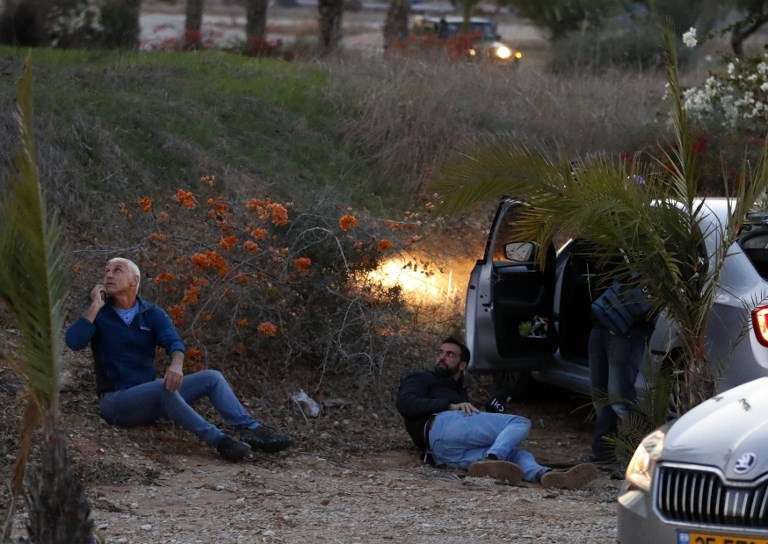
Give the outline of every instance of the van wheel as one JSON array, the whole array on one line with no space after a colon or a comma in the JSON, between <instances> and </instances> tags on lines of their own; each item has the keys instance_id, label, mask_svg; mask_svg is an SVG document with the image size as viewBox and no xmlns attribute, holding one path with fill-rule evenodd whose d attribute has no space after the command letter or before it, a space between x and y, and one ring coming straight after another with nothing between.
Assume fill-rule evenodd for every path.
<instances>
[{"instance_id":1,"label":"van wheel","mask_svg":"<svg viewBox=\"0 0 768 544\"><path fill-rule=\"evenodd\" d=\"M493 379L496 396L504 396L515 402L522 402L528 400L530 397L533 383L533 379L529 371L502 371L494 374Z\"/></svg>"}]
</instances>

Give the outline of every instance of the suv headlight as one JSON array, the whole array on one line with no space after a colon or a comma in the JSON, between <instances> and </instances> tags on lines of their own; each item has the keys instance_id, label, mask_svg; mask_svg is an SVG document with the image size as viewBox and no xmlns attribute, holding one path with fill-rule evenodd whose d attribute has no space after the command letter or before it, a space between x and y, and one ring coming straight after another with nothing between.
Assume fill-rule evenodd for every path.
<instances>
[{"instance_id":1,"label":"suv headlight","mask_svg":"<svg viewBox=\"0 0 768 544\"><path fill-rule=\"evenodd\" d=\"M628 482L634 486L646 492L650 491L653 473L657 461L662 453L665 435L665 431L657 430L645 437L637 448L627 468L625 477Z\"/></svg>"},{"instance_id":2,"label":"suv headlight","mask_svg":"<svg viewBox=\"0 0 768 544\"><path fill-rule=\"evenodd\" d=\"M495 55L500 59L505 60L509 59L512 55L512 51L506 46L502 45L497 47L495 51Z\"/></svg>"}]
</instances>

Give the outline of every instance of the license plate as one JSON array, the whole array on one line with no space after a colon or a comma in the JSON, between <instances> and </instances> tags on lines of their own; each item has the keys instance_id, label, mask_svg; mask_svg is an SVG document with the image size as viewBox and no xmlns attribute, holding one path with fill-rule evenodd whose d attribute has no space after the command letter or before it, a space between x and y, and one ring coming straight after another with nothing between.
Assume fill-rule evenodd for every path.
<instances>
[{"instance_id":1,"label":"license plate","mask_svg":"<svg viewBox=\"0 0 768 544\"><path fill-rule=\"evenodd\" d=\"M768 539L745 536L721 535L687 532L678 532L677 544L768 544Z\"/></svg>"}]
</instances>

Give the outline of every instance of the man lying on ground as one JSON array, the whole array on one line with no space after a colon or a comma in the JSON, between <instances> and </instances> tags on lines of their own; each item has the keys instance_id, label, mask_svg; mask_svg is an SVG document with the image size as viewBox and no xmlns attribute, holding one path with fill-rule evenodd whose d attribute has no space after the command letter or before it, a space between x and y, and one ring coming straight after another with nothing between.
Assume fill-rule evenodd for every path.
<instances>
[{"instance_id":1,"label":"man lying on ground","mask_svg":"<svg viewBox=\"0 0 768 544\"><path fill-rule=\"evenodd\" d=\"M544 487L573 488L581 487L597 476L597 468L590 464L579 464L566 471L555 471L537 463L533 455L518 446L528 435L531 425L529 420L521 416L499 413L481 412L469 402L463 382L464 373L470 359L469 349L455 338L448 338L441 344L434 369L410 374L401 381L396 405L405 421L406 428L414 443L423 452L425 460L440 465L468 470L468 475L479 477L486 476L514 483L522 480L541 483Z\"/></svg>"},{"instance_id":2,"label":"man lying on ground","mask_svg":"<svg viewBox=\"0 0 768 544\"><path fill-rule=\"evenodd\" d=\"M126 427L153 423L163 417L193 433L201 440L217 450L221 457L230 461L239 461L251 453L251 448L274 452L290 447L290 437L262 424L251 416L239 401L220 371L206 370L183 376L185 346L168 316L161 308L138 297L140 272L136 264L127 259L115 258L107 262L102 284L96 285L91 292L91 304L81 317L66 332L66 343L72 350L81 350L90 342L93 355L101 417L110 424ZM199 415L190 405L207 396L226 424L237 429L240 440L233 438ZM172 359L163 379L156 379L155 352L157 346L162 346Z\"/></svg>"}]
</instances>

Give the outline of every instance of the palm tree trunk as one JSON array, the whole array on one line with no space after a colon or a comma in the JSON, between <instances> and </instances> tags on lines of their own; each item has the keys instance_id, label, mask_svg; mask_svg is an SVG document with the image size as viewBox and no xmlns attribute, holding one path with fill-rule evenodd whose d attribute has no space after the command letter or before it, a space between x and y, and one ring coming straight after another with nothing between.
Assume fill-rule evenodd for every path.
<instances>
[{"instance_id":1,"label":"palm tree trunk","mask_svg":"<svg viewBox=\"0 0 768 544\"><path fill-rule=\"evenodd\" d=\"M124 38L125 40L124 45L131 48L137 48L139 45L139 40L141 29L140 17L142 0L125 0L125 9L130 15L130 27Z\"/></svg>"},{"instance_id":2,"label":"palm tree trunk","mask_svg":"<svg viewBox=\"0 0 768 544\"><path fill-rule=\"evenodd\" d=\"M384 37L384 47L385 51L397 42L407 38L409 32L408 25L408 21L410 9L410 0L392 0L387 13L383 31Z\"/></svg>"},{"instance_id":3,"label":"palm tree trunk","mask_svg":"<svg viewBox=\"0 0 768 544\"><path fill-rule=\"evenodd\" d=\"M93 533L93 522L90 516L90 506L82 485L75 476L70 462L63 434L47 427L42 446L41 462L29 476L27 492L25 496L29 517L27 524L29 540L35 544L91 544L96 542Z\"/></svg>"},{"instance_id":4,"label":"palm tree trunk","mask_svg":"<svg viewBox=\"0 0 768 544\"><path fill-rule=\"evenodd\" d=\"M336 50L340 43L342 38L342 20L344 4L344 0L319 0L318 7L319 15L320 46L322 54L328 54Z\"/></svg>"},{"instance_id":5,"label":"palm tree trunk","mask_svg":"<svg viewBox=\"0 0 768 544\"><path fill-rule=\"evenodd\" d=\"M462 32L466 34L470 32L470 20L477 0L462 0Z\"/></svg>"},{"instance_id":6,"label":"palm tree trunk","mask_svg":"<svg viewBox=\"0 0 768 544\"><path fill-rule=\"evenodd\" d=\"M251 45L255 42L263 42L265 38L268 3L268 0L246 0L246 34L247 40Z\"/></svg>"},{"instance_id":7,"label":"palm tree trunk","mask_svg":"<svg viewBox=\"0 0 768 544\"><path fill-rule=\"evenodd\" d=\"M106 27L110 27L111 30L106 37L104 45L109 48L121 48L134 49L139 46L141 0L107 0L102 5L102 21Z\"/></svg>"},{"instance_id":8,"label":"palm tree trunk","mask_svg":"<svg viewBox=\"0 0 768 544\"><path fill-rule=\"evenodd\" d=\"M0 18L0 43L21 46L43 46L48 44L48 30L46 26L46 15L49 11L50 0L6 0Z\"/></svg>"},{"instance_id":9,"label":"palm tree trunk","mask_svg":"<svg viewBox=\"0 0 768 544\"><path fill-rule=\"evenodd\" d=\"M186 15L185 26L184 45L185 49L198 49L201 45L201 30L204 7L204 0L187 0L186 5Z\"/></svg>"},{"instance_id":10,"label":"palm tree trunk","mask_svg":"<svg viewBox=\"0 0 768 544\"><path fill-rule=\"evenodd\" d=\"M733 25L731 37L731 46L735 56L739 57L743 57L743 42L750 36L763 26L768 20L768 13L761 12L751 13L749 18L739 21ZM760 9L762 10L762 5Z\"/></svg>"}]
</instances>

